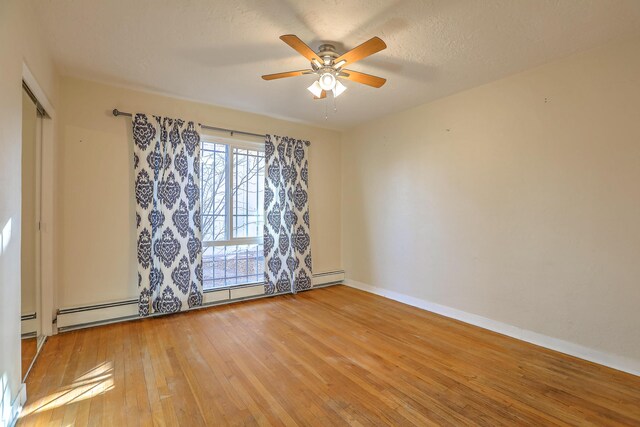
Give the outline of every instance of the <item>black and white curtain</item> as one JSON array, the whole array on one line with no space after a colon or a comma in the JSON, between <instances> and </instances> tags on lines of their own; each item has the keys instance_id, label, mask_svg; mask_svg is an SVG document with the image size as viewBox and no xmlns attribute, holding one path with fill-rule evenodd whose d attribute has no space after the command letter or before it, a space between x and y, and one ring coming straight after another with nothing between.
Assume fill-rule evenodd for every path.
<instances>
[{"instance_id":1,"label":"black and white curtain","mask_svg":"<svg viewBox=\"0 0 640 427\"><path fill-rule=\"evenodd\" d=\"M154 116L139 113L132 116L134 151L139 302L139 315L144 316L154 313L170 313L202 305L202 265L199 185L200 157L200 125L191 121Z\"/></svg>"},{"instance_id":2,"label":"black and white curtain","mask_svg":"<svg viewBox=\"0 0 640 427\"><path fill-rule=\"evenodd\" d=\"M267 135L265 142L265 182L264 199L266 219L264 229L265 279L265 293L270 294L290 291L294 293L311 287L312 267L309 218L308 189L308 149L310 142L272 135Z\"/></svg>"}]
</instances>

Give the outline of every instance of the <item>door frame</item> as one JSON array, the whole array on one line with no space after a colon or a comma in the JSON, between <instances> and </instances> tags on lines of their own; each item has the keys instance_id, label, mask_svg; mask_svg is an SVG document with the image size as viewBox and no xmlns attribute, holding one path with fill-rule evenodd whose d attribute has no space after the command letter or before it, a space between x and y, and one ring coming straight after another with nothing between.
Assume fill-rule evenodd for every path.
<instances>
[{"instance_id":1,"label":"door frame","mask_svg":"<svg viewBox=\"0 0 640 427\"><path fill-rule=\"evenodd\" d=\"M49 336L57 333L53 324L56 315L55 304L56 300L55 285L54 250L55 246L54 223L55 216L54 193L54 178L56 113L55 109L26 63L23 63L22 72L22 79L48 114L42 118L39 138L40 144L39 154L40 158L40 182L39 219L40 223L39 242L40 249L39 256L40 305L38 319L42 336ZM40 347L43 342L39 342Z\"/></svg>"}]
</instances>

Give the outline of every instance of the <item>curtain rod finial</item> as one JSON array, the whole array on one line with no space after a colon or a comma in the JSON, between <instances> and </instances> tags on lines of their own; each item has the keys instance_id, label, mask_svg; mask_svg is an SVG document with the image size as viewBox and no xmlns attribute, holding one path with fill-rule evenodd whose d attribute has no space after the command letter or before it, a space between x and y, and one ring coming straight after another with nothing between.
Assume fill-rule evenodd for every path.
<instances>
[{"instance_id":1,"label":"curtain rod finial","mask_svg":"<svg viewBox=\"0 0 640 427\"><path fill-rule=\"evenodd\" d=\"M118 109L113 109L112 114L117 117L118 116L120 112L119 113Z\"/></svg>"}]
</instances>

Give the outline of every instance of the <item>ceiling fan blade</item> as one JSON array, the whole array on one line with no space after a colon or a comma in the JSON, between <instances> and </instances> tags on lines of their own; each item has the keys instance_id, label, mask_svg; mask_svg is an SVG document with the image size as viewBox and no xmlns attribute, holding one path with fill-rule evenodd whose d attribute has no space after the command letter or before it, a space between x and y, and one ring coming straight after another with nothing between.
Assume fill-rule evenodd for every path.
<instances>
[{"instance_id":1,"label":"ceiling fan blade","mask_svg":"<svg viewBox=\"0 0 640 427\"><path fill-rule=\"evenodd\" d=\"M287 35L283 35L279 38L299 53L310 61L314 60L322 63L322 62L315 52L299 38L294 35L291 34Z\"/></svg>"},{"instance_id":2,"label":"ceiling fan blade","mask_svg":"<svg viewBox=\"0 0 640 427\"><path fill-rule=\"evenodd\" d=\"M314 99L322 99L326 98L326 94L327 95L325 90L324 89L321 93L320 97L318 97L314 96Z\"/></svg>"},{"instance_id":3,"label":"ceiling fan blade","mask_svg":"<svg viewBox=\"0 0 640 427\"><path fill-rule=\"evenodd\" d=\"M338 77L343 77L349 80L377 88L379 88L386 83L386 79L379 77L363 73L350 70L344 69ZM346 76L343 74L347 74Z\"/></svg>"},{"instance_id":4,"label":"ceiling fan blade","mask_svg":"<svg viewBox=\"0 0 640 427\"><path fill-rule=\"evenodd\" d=\"M387 46L379 37L374 37L365 42L335 59L334 64L339 64L343 62L340 66L341 67L348 64L353 64L353 63L371 55L385 49Z\"/></svg>"},{"instance_id":5,"label":"ceiling fan blade","mask_svg":"<svg viewBox=\"0 0 640 427\"><path fill-rule=\"evenodd\" d=\"M296 70L298 71L293 71L264 75L261 77L265 80L271 80L289 77L297 76L302 75L308 72L312 72L312 70Z\"/></svg>"}]
</instances>

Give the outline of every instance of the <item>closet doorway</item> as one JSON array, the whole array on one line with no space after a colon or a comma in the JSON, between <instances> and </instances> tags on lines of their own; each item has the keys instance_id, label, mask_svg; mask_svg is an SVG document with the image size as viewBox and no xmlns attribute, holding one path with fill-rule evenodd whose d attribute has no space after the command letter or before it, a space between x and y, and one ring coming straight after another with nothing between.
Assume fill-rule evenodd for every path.
<instances>
[{"instance_id":1,"label":"closet doorway","mask_svg":"<svg viewBox=\"0 0 640 427\"><path fill-rule=\"evenodd\" d=\"M22 83L22 135L21 186L22 190L21 215L21 326L22 378L26 378L30 368L35 360L38 351L44 339L40 319L42 315L41 305L41 252L40 229L41 220L42 144L43 119L48 115L26 83Z\"/></svg>"}]
</instances>

